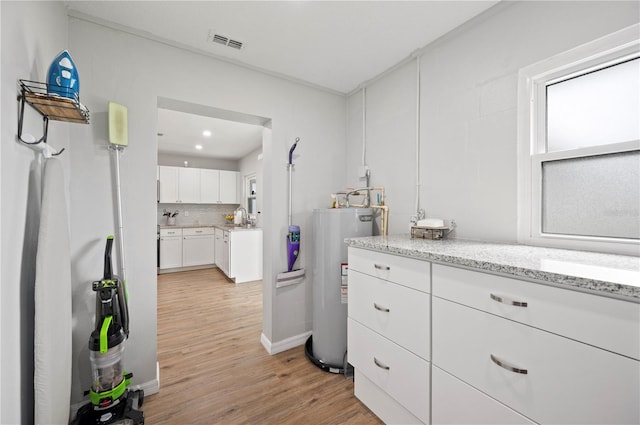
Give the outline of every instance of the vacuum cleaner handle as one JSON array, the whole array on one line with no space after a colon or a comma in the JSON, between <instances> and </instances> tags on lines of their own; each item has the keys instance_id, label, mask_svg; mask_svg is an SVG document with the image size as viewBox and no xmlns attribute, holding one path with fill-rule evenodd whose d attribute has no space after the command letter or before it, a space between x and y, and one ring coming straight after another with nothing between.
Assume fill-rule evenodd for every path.
<instances>
[{"instance_id":1,"label":"vacuum cleaner handle","mask_svg":"<svg viewBox=\"0 0 640 425\"><path fill-rule=\"evenodd\" d=\"M112 264L111 259L111 254L114 238L111 234L107 238L104 259L104 271L103 280L113 280Z\"/></svg>"}]
</instances>

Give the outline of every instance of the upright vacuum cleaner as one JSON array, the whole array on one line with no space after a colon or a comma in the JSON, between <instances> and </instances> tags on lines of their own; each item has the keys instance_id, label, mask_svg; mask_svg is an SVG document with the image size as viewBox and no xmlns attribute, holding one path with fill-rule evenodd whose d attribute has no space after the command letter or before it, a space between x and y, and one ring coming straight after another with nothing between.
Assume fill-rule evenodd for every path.
<instances>
[{"instance_id":1,"label":"upright vacuum cleaner","mask_svg":"<svg viewBox=\"0 0 640 425\"><path fill-rule=\"evenodd\" d=\"M120 154L128 144L127 107L109 101L109 149L115 153L115 180L117 213L119 228L118 232L120 277L115 276L112 269L111 254L114 237L109 235L106 243L103 279L93 282L92 288L96 295L96 307L95 328L90 337L89 346L92 371L92 385L88 392L91 402L80 409L77 416L79 424L105 425L118 424L144 425L144 415L140 409L144 399L144 390L132 390L128 388L131 382L132 374L123 370L122 361L124 343L129 335L129 320L126 285L124 245L124 228L122 214L120 175Z\"/></svg>"},{"instance_id":2,"label":"upright vacuum cleaner","mask_svg":"<svg viewBox=\"0 0 640 425\"><path fill-rule=\"evenodd\" d=\"M124 424L139 425L144 424L144 414L139 410L144 400L144 390L129 390L129 386L133 375L123 370L122 361L124 346L128 333L128 307L124 282L112 273L111 253L114 237L109 235L106 242L103 279L93 282L92 287L96 294L96 326L89 339L90 360L92 369L92 385L88 392L91 402L82 407L78 412L78 424L104 425L111 424Z\"/></svg>"}]
</instances>

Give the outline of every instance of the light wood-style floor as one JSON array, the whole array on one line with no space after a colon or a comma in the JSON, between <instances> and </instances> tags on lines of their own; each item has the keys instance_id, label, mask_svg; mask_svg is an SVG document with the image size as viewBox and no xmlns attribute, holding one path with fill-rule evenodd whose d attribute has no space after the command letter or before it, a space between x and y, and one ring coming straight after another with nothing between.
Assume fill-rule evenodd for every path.
<instances>
[{"instance_id":1,"label":"light wood-style floor","mask_svg":"<svg viewBox=\"0 0 640 425\"><path fill-rule=\"evenodd\" d=\"M160 393L147 396L142 407L145 415L145 423L150 425L171 424L381 424L377 417L353 396L353 381L342 376L325 372L312 365L305 356L303 346L272 356L268 355L260 343L262 328L262 282L255 282L236 285L230 281L217 269L202 270L158 275L158 358L160 365Z\"/></svg>"}]
</instances>

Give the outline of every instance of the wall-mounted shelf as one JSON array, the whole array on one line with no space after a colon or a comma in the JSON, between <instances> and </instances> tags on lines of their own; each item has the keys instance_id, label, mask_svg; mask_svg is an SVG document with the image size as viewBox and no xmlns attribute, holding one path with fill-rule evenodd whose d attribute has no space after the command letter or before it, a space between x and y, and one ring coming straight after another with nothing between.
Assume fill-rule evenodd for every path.
<instances>
[{"instance_id":1,"label":"wall-mounted shelf","mask_svg":"<svg viewBox=\"0 0 640 425\"><path fill-rule=\"evenodd\" d=\"M18 119L18 129L17 140L24 144L37 150L43 151L48 155L59 155L63 150L56 152L49 147L45 149L39 144L47 142L48 124L49 120L88 124L90 115L88 108L81 104L78 97L70 98L50 94L46 83L27 80L19 80L19 91L18 100L20 104ZM24 105L26 103L33 107L43 118L43 135L40 139L31 141L24 140L22 134L24 115Z\"/></svg>"},{"instance_id":2,"label":"wall-mounted shelf","mask_svg":"<svg viewBox=\"0 0 640 425\"><path fill-rule=\"evenodd\" d=\"M42 116L52 120L87 124L89 121L89 111L85 106L80 103L79 98L74 99L48 94L47 85L46 83L25 80L19 80L23 100L39 112Z\"/></svg>"}]
</instances>

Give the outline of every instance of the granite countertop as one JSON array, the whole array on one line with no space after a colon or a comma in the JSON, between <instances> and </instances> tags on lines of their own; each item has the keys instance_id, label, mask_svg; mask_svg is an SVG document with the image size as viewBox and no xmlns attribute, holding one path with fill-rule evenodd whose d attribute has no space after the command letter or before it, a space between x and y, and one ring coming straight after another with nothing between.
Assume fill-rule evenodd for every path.
<instances>
[{"instance_id":1,"label":"granite countertop","mask_svg":"<svg viewBox=\"0 0 640 425\"><path fill-rule=\"evenodd\" d=\"M199 228L218 228L227 231L237 231L258 230L262 230L261 228L255 227L238 226L230 224L201 224L183 225L180 224L176 225L160 225L160 229L176 229Z\"/></svg>"},{"instance_id":2,"label":"granite countertop","mask_svg":"<svg viewBox=\"0 0 640 425\"><path fill-rule=\"evenodd\" d=\"M639 257L511 244L454 239L436 240L412 239L408 233L402 235L378 236L344 239L348 246L394 254L438 263L463 266L469 268L537 281L561 287L566 287L640 303L640 261Z\"/></svg>"}]
</instances>

